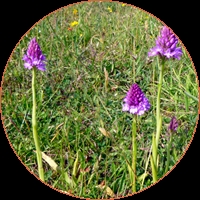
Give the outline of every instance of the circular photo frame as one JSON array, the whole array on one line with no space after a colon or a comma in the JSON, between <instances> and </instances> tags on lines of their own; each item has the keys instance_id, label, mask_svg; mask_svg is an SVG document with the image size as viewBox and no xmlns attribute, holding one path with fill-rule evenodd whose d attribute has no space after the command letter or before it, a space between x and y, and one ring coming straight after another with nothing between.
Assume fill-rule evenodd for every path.
<instances>
[{"instance_id":1,"label":"circular photo frame","mask_svg":"<svg viewBox=\"0 0 200 200\"><path fill-rule=\"evenodd\" d=\"M199 83L193 62L185 47L173 30L153 15L139 8L124 3L99 1L95 2L82 2L63 7L47 15L27 31L15 47L8 61L3 75L1 97L1 103L2 119L6 135L12 149L24 166L43 183L56 190L71 196L90 199L100 199L119 198L136 194L145 190L157 183L171 172L181 160L185 154L193 138L198 120L199 98Z\"/></svg>"}]
</instances>

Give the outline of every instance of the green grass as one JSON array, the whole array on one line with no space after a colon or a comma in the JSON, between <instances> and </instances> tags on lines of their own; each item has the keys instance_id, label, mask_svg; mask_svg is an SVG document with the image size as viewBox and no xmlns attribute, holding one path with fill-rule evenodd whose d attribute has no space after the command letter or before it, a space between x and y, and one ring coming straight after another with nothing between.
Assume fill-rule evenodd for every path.
<instances>
[{"instance_id":1,"label":"green grass","mask_svg":"<svg viewBox=\"0 0 200 200\"><path fill-rule=\"evenodd\" d=\"M58 189L70 192L74 195L89 198L110 198L110 192L97 186L104 183L111 189L116 196L124 196L131 193L131 183L126 161L131 162L132 115L122 112L122 101L131 84L137 82L151 103L151 110L138 118L137 131L137 143L138 147L137 164L137 191L151 185L153 180L149 159L149 155L152 139L152 134L156 129L156 107L157 83L159 74L158 67L158 58L153 58L153 62L149 63L147 56L149 49L155 45L155 40L163 24L141 10L114 2L85 2L62 9L50 15L37 24L30 32L26 34L14 51L10 60L4 77L2 97L2 114L4 118L4 124L10 141L23 162L38 176L35 149L32 133L31 120L32 104L31 81L31 72L23 67L22 57L26 50L29 42L35 36L48 61L46 72L37 71L36 80L37 109L38 131L42 151L53 159L59 165L59 170L55 171L44 161L45 182ZM171 60L165 65L163 85L161 95L161 113L163 117L163 124L158 152L159 156L159 166L158 177L162 178L165 173L165 169L167 153L167 128L172 116L176 116L179 122L178 132L173 137L169 167L172 168L182 156L192 137L198 116L198 84L192 64L187 52L183 49L184 53L180 61ZM98 128L103 128L111 134L111 138L105 137ZM78 25L68 29L72 21L78 21ZM105 68L109 78L106 87L105 78ZM78 15L73 14L74 7L78 10ZM146 171L147 175L143 181L142 177ZM109 12L108 7L113 11Z\"/></svg>"}]
</instances>

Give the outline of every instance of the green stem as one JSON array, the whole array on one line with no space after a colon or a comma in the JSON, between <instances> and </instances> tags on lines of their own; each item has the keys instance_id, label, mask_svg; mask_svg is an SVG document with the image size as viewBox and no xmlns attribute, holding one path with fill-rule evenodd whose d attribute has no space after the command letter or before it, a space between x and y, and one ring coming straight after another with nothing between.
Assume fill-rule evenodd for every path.
<instances>
[{"instance_id":1,"label":"green stem","mask_svg":"<svg viewBox=\"0 0 200 200\"><path fill-rule=\"evenodd\" d=\"M136 135L136 116L133 117L132 130L132 168L133 172L132 177L133 177L132 184L132 191L135 192L136 192L136 170L137 154L137 150Z\"/></svg>"},{"instance_id":2,"label":"green stem","mask_svg":"<svg viewBox=\"0 0 200 200\"><path fill-rule=\"evenodd\" d=\"M39 177L43 182L44 180L44 173L42 163L42 157L40 149L39 141L37 132L37 128L36 113L36 100L35 85L36 73L36 69L34 66L32 69L32 95L33 99L32 116L32 120L33 136L34 140L36 149L37 161L38 167Z\"/></svg>"},{"instance_id":3,"label":"green stem","mask_svg":"<svg viewBox=\"0 0 200 200\"><path fill-rule=\"evenodd\" d=\"M151 162L152 174L153 178L153 182L156 182L157 180L157 168L156 161L157 151L156 147L155 136L153 132L152 139L152 151Z\"/></svg>"},{"instance_id":4,"label":"green stem","mask_svg":"<svg viewBox=\"0 0 200 200\"><path fill-rule=\"evenodd\" d=\"M156 114L157 116L156 115L157 123L156 139L156 145L158 149L158 143L161 131L162 124L161 121L160 106L160 101L161 91L163 78L163 74L165 61L163 58L162 63L162 65L161 66L159 80L158 87L157 102Z\"/></svg>"},{"instance_id":5,"label":"green stem","mask_svg":"<svg viewBox=\"0 0 200 200\"><path fill-rule=\"evenodd\" d=\"M163 73L164 69L165 59L162 59L162 62L160 72L158 86L157 100L156 111L156 134L155 139L153 136L152 147L153 152L152 157L153 155L152 161L154 165L154 170L152 167L153 178L153 182L156 182L157 180L158 162L158 158L157 154L158 150L158 145L161 132L162 124L162 118L160 112L160 100L161 92L163 77Z\"/></svg>"}]
</instances>

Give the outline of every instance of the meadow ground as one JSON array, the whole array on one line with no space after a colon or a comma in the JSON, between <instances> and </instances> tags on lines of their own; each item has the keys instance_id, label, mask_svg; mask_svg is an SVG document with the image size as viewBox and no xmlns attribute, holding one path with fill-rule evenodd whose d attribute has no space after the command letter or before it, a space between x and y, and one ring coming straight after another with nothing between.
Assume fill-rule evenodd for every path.
<instances>
[{"instance_id":1,"label":"meadow ground","mask_svg":"<svg viewBox=\"0 0 200 200\"><path fill-rule=\"evenodd\" d=\"M148 52L155 44L155 40L159 34L163 24L153 17L143 11L133 7L114 2L86 2L61 9L42 20L27 33L16 48L8 64L4 77L2 97L2 114L4 118L4 124L9 139L13 147L25 165L38 176L34 142L33 140L31 123L32 101L31 80L32 72L24 68L22 58L31 39L35 36L48 61L45 72L37 71L36 79L38 132L42 151L56 162L59 167L54 171L44 159L43 163L46 183L58 189L70 192L74 195L87 198L107 198L115 196L124 196L131 193L131 183L126 161L131 161L131 155L132 149L131 138L132 114L122 112L122 101L131 85L136 82L141 88L150 102L151 106L150 110L143 115L137 118L137 143L138 147L137 162L137 191L152 185L152 173L149 159L152 140L152 133L156 131L156 107L157 87L159 71L159 57L148 58ZM198 116L198 82L190 59L184 47L181 60L169 60L165 65L161 97L161 113L163 117L162 129L158 152L159 156L159 165L158 178L163 177L166 172L167 143L168 139L167 128L172 116L176 116L179 123L178 132L173 134L170 156L169 170L174 166L183 154L192 137Z\"/></svg>"}]
</instances>

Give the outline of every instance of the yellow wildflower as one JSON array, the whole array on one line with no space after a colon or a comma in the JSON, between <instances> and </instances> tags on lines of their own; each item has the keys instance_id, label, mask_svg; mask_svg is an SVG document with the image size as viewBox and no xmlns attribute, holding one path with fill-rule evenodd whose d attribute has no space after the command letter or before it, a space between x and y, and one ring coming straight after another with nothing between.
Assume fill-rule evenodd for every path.
<instances>
[{"instance_id":1,"label":"yellow wildflower","mask_svg":"<svg viewBox=\"0 0 200 200\"><path fill-rule=\"evenodd\" d=\"M78 22L76 21L72 22L70 24L71 27L78 25Z\"/></svg>"},{"instance_id":2,"label":"yellow wildflower","mask_svg":"<svg viewBox=\"0 0 200 200\"><path fill-rule=\"evenodd\" d=\"M82 35L84 34L80 34L80 37L84 36Z\"/></svg>"},{"instance_id":3,"label":"yellow wildflower","mask_svg":"<svg viewBox=\"0 0 200 200\"><path fill-rule=\"evenodd\" d=\"M122 6L124 7L126 4L123 3Z\"/></svg>"},{"instance_id":4,"label":"yellow wildflower","mask_svg":"<svg viewBox=\"0 0 200 200\"><path fill-rule=\"evenodd\" d=\"M112 12L112 10L109 6L108 8L108 11L111 12Z\"/></svg>"},{"instance_id":5,"label":"yellow wildflower","mask_svg":"<svg viewBox=\"0 0 200 200\"><path fill-rule=\"evenodd\" d=\"M73 13L75 16L78 12L78 10L76 9L75 10L74 8Z\"/></svg>"}]
</instances>

